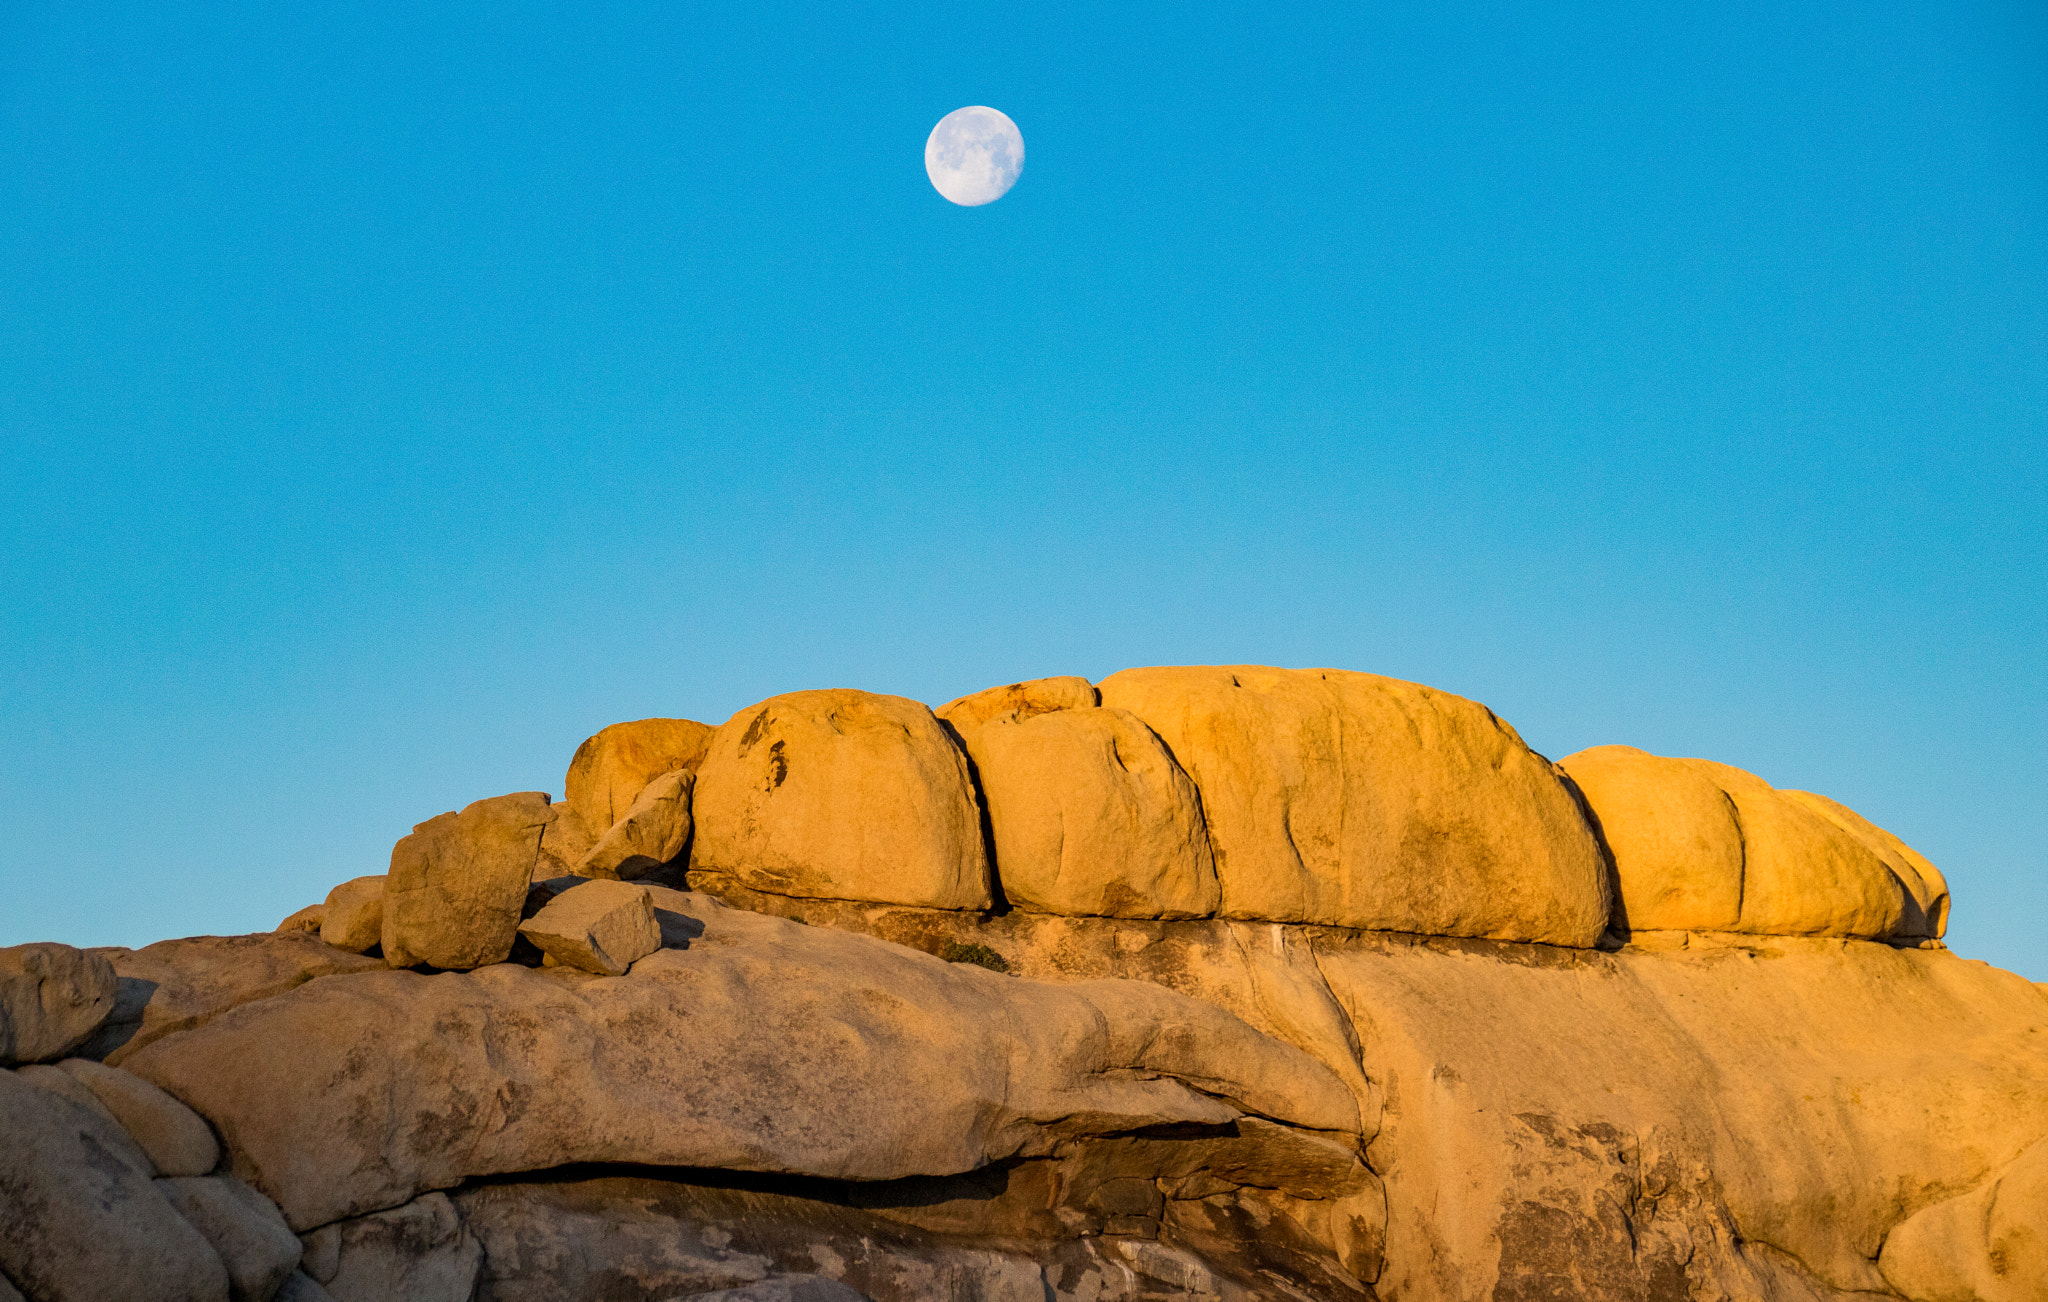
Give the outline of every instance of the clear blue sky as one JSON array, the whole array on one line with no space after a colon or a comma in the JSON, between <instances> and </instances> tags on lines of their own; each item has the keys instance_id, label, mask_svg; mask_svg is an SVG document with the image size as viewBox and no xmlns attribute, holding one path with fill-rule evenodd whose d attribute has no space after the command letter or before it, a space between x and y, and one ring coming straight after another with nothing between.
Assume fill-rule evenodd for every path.
<instances>
[{"instance_id":1,"label":"clear blue sky","mask_svg":"<svg viewBox=\"0 0 2048 1302\"><path fill-rule=\"evenodd\" d=\"M937 701L999 681L1157 663L1329 664L1416 679L1487 702L1551 757L1605 741L1718 759L1843 800L1927 852L1954 884L1953 947L2048 981L2048 20L2036 4L2002 3L1125 5L79 4L0 5L0 503L0 942L118 943L264 928L345 877L379 871L411 823L477 797L559 785L573 746L604 723L662 713L715 721L773 692L843 684ZM1029 149L1017 189L985 209L948 206L922 175L923 139L941 114L974 103L1010 113Z\"/></svg>"}]
</instances>

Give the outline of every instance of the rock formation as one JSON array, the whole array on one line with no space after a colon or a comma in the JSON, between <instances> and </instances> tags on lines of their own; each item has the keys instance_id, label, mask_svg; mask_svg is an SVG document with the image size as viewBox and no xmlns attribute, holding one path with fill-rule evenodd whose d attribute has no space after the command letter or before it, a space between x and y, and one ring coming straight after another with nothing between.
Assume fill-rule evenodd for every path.
<instances>
[{"instance_id":1,"label":"rock formation","mask_svg":"<svg viewBox=\"0 0 2048 1302\"><path fill-rule=\"evenodd\" d=\"M669 718L611 726L577 749L561 803L535 791L491 798L422 823L394 846L388 874L347 881L270 933L84 952L47 944L0 951L0 1298L513 1302L701 1298L756 1302L874 1299L1398 1299L1419 1302L2039 1302L2048 1296L2048 990L1945 950L1946 882L1922 856L1847 808L1716 764L1601 746L1552 765L1479 704L1355 672L1243 667L1151 669L994 687L939 707L852 691L798 692L751 706L718 728Z\"/></svg>"}]
</instances>

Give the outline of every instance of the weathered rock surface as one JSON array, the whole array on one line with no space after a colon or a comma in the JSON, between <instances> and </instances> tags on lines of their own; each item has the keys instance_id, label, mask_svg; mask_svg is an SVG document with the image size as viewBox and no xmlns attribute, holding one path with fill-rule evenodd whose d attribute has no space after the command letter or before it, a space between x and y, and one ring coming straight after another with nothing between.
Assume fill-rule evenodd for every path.
<instances>
[{"instance_id":1,"label":"weathered rock surface","mask_svg":"<svg viewBox=\"0 0 2048 1302\"><path fill-rule=\"evenodd\" d=\"M335 1272L323 1285L336 1302L472 1302L482 1251L446 1196L436 1191L386 1211L342 1222L338 1228Z\"/></svg>"},{"instance_id":2,"label":"weathered rock surface","mask_svg":"<svg viewBox=\"0 0 2048 1302\"><path fill-rule=\"evenodd\" d=\"M87 1040L115 1010L116 975L103 957L67 945L35 943L0 949L0 1066L62 1058Z\"/></svg>"},{"instance_id":3,"label":"weathered rock surface","mask_svg":"<svg viewBox=\"0 0 2048 1302\"><path fill-rule=\"evenodd\" d=\"M486 799L422 823L395 845L384 892L382 945L385 961L394 968L427 965L445 969L468 969L503 962L511 951L527 886L539 861L540 838L552 815L544 793L526 792Z\"/></svg>"},{"instance_id":4,"label":"weathered rock surface","mask_svg":"<svg viewBox=\"0 0 2048 1302\"><path fill-rule=\"evenodd\" d=\"M1089 708L1100 704L1095 687L1085 678L1065 676L1039 679L987 689L958 698L934 710L937 717L963 731L996 721L1018 722L1052 711Z\"/></svg>"},{"instance_id":5,"label":"weathered rock surface","mask_svg":"<svg viewBox=\"0 0 2048 1302\"><path fill-rule=\"evenodd\" d=\"M927 708L905 698L845 690L788 693L741 711L717 731L699 770L693 800L695 832L690 869L726 874L755 889L795 896L905 903L941 908L984 909L993 901L977 802L963 753Z\"/></svg>"},{"instance_id":6,"label":"weathered rock surface","mask_svg":"<svg viewBox=\"0 0 2048 1302\"><path fill-rule=\"evenodd\" d=\"M315 982L286 996L247 1006L128 1059L131 1068L200 1110L226 1139L236 1173L276 1200L298 1229L396 1204L425 1189L451 1187L468 1177L594 1161L627 1161L869 1179L958 1172L1047 1146L1068 1135L1178 1124L1226 1124L1247 1111L1326 1131L1357 1130L1357 1104L1336 1077L1296 1050L1258 1035L1226 1012L1153 986L1119 981L1043 987L856 936L804 927L671 892L657 892L706 928L687 950L666 949L638 963L630 979L605 980L502 965L466 975L370 974ZM265 1043L296 1046L258 1079L227 1066Z\"/></svg>"},{"instance_id":7,"label":"weathered rock surface","mask_svg":"<svg viewBox=\"0 0 2048 1302\"><path fill-rule=\"evenodd\" d=\"M566 799L592 837L600 837L627 813L639 793L655 778L674 771L695 772L702 761L714 730L708 725L685 719L652 718L609 726L583 742L574 755L565 780Z\"/></svg>"},{"instance_id":8,"label":"weathered rock surface","mask_svg":"<svg viewBox=\"0 0 2048 1302\"><path fill-rule=\"evenodd\" d=\"M1586 946L1596 943L1610 921L1607 871L1592 831L1552 767L1482 705L1415 684L1347 671L1234 666L1126 670L1099 683L1102 706L1129 710L1158 734L1201 792L1226 917Z\"/></svg>"},{"instance_id":9,"label":"weathered rock surface","mask_svg":"<svg viewBox=\"0 0 2048 1302\"><path fill-rule=\"evenodd\" d=\"M802 1274L781 1276L754 1284L692 1295L701 1302L865 1302L861 1295L845 1285L824 1276Z\"/></svg>"},{"instance_id":10,"label":"weathered rock surface","mask_svg":"<svg viewBox=\"0 0 2048 1302\"><path fill-rule=\"evenodd\" d=\"M0 1116L6 1116L6 1142L0 1142L0 1206L5 1212L5 1232L0 1234L0 1272L37 1302L225 1302L229 1292L225 1270L211 1247L154 1187L150 1175L119 1156L118 1128L93 1111L0 1070Z\"/></svg>"},{"instance_id":11,"label":"weathered rock surface","mask_svg":"<svg viewBox=\"0 0 2048 1302\"><path fill-rule=\"evenodd\" d=\"M73 1075L49 1064L32 1064L16 1069L17 1078L59 1095L100 1118L105 1124L94 1128L95 1140L144 1176L156 1175L155 1166L148 1155L100 1100L98 1096Z\"/></svg>"},{"instance_id":12,"label":"weathered rock surface","mask_svg":"<svg viewBox=\"0 0 2048 1302\"><path fill-rule=\"evenodd\" d=\"M596 840L581 818L565 800L550 804L551 818L543 832L539 860L534 873L537 880L572 874L575 867L592 848Z\"/></svg>"},{"instance_id":13,"label":"weathered rock surface","mask_svg":"<svg viewBox=\"0 0 2048 1302\"><path fill-rule=\"evenodd\" d=\"M215 1169L221 1156L213 1133L201 1117L156 1086L127 1071L84 1059L67 1059L56 1066L84 1086L145 1152L158 1175L169 1177L203 1176Z\"/></svg>"},{"instance_id":14,"label":"weathered rock surface","mask_svg":"<svg viewBox=\"0 0 2048 1302\"><path fill-rule=\"evenodd\" d=\"M232 1176L159 1179L155 1185L185 1220L198 1230L219 1256L227 1273L232 1302L268 1302L296 1269L303 1249L273 1204Z\"/></svg>"},{"instance_id":15,"label":"weathered rock surface","mask_svg":"<svg viewBox=\"0 0 2048 1302\"><path fill-rule=\"evenodd\" d=\"M1918 939L1939 937L1946 924L1947 886L1939 871L1893 836L1835 802L1806 792L1777 790L1743 770L1707 761L1664 758L1621 745L1580 751L1559 763L1585 794L1613 856L1620 889L1619 918L1630 929L1712 930L1758 934Z\"/></svg>"},{"instance_id":16,"label":"weathered rock surface","mask_svg":"<svg viewBox=\"0 0 2048 1302\"><path fill-rule=\"evenodd\" d=\"M319 935L325 944L355 953L364 953L382 943L386 877L380 874L354 878L333 888L325 900Z\"/></svg>"},{"instance_id":17,"label":"weathered rock surface","mask_svg":"<svg viewBox=\"0 0 2048 1302\"><path fill-rule=\"evenodd\" d=\"M534 916L520 925L519 932L560 964L603 976L623 976L634 963L661 947L661 934L649 889L622 882L596 880L579 883L554 895Z\"/></svg>"},{"instance_id":18,"label":"weathered rock surface","mask_svg":"<svg viewBox=\"0 0 2048 1302\"><path fill-rule=\"evenodd\" d=\"M1886 1281L1911 1302L2030 1302L2048 1294L2048 1138L2043 1138L1971 1191L1924 1207L1895 1228L1885 1240L1879 1264Z\"/></svg>"},{"instance_id":19,"label":"weathered rock surface","mask_svg":"<svg viewBox=\"0 0 2048 1302\"><path fill-rule=\"evenodd\" d=\"M229 1008L275 995L315 978L340 973L382 970L385 962L336 949L305 933L263 933L232 937L208 936L162 941L139 950L108 948L91 951L111 964L119 980L114 1010L104 1025L79 1050L80 1056L102 1059L112 1065L161 1036L196 1027Z\"/></svg>"},{"instance_id":20,"label":"weathered rock surface","mask_svg":"<svg viewBox=\"0 0 2048 1302\"><path fill-rule=\"evenodd\" d=\"M686 770L676 770L653 779L641 791L629 808L573 867L577 875L630 881L642 878L681 856L692 832L691 795L695 776Z\"/></svg>"},{"instance_id":21,"label":"weathered rock surface","mask_svg":"<svg viewBox=\"0 0 2048 1302\"><path fill-rule=\"evenodd\" d=\"M1220 901L1214 864L1196 788L1151 730L1127 711L1086 707L1037 713L1019 722L989 722L962 732L988 807L999 879L1010 904L1043 912L1126 917L1196 917L1214 913Z\"/></svg>"}]
</instances>

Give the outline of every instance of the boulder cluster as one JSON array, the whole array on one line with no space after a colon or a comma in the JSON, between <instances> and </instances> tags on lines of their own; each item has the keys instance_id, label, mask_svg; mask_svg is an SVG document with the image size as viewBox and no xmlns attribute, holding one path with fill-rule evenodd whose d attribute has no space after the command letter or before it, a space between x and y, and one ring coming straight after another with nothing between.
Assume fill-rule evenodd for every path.
<instances>
[{"instance_id":1,"label":"boulder cluster","mask_svg":"<svg viewBox=\"0 0 2048 1302\"><path fill-rule=\"evenodd\" d=\"M424 821L394 845L387 873L348 880L268 933L85 952L48 944L0 951L0 1065L12 1126L0 1149L0 1299L523 1300L527 1299L1316 1298L2039 1302L2048 1296L2048 990L1943 949L1948 887L1932 863L1848 808L1720 764L1604 745L1551 763L1479 703L1365 673L1242 666L1143 669L998 686L938 707L854 690L798 691L746 708L721 725L657 718L606 727L575 751L559 803L536 791L491 797Z\"/></svg>"}]
</instances>

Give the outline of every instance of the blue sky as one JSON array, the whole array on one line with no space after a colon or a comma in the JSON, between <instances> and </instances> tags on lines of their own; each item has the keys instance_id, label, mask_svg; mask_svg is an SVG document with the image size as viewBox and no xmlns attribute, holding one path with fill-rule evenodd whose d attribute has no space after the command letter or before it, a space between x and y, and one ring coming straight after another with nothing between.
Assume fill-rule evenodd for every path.
<instances>
[{"instance_id":1,"label":"blue sky","mask_svg":"<svg viewBox=\"0 0 2048 1302\"><path fill-rule=\"evenodd\" d=\"M1551 757L1605 741L1721 760L1843 800L1928 853L1952 880L1954 948L2048 981L2048 22L2029 4L1784 2L1765 5L844 6L115 4L0 5L0 789L0 942L118 943L264 928L345 877L378 871L411 823L487 794L559 787L574 745L604 723L662 713L715 721L772 692L843 684L938 701L994 682L1156 663L1335 665L1419 680L1485 701ZM1023 180L988 208L953 208L923 178L925 133L967 103L1007 111L1028 143Z\"/></svg>"}]
</instances>

